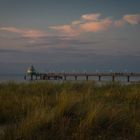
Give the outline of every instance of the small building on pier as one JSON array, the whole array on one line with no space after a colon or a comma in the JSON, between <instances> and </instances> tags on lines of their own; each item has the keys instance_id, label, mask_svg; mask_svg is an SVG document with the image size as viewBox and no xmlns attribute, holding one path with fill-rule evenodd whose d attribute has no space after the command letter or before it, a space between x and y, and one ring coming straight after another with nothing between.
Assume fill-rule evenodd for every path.
<instances>
[{"instance_id":1,"label":"small building on pier","mask_svg":"<svg viewBox=\"0 0 140 140\"><path fill-rule=\"evenodd\" d=\"M36 71L33 65L29 67L27 71L27 74L30 75L36 74Z\"/></svg>"},{"instance_id":2,"label":"small building on pier","mask_svg":"<svg viewBox=\"0 0 140 140\"><path fill-rule=\"evenodd\" d=\"M32 65L28 68L27 73L27 75L30 76L31 80L33 80L33 75L36 75L37 73L33 65ZM25 77L24 79L26 79Z\"/></svg>"}]
</instances>

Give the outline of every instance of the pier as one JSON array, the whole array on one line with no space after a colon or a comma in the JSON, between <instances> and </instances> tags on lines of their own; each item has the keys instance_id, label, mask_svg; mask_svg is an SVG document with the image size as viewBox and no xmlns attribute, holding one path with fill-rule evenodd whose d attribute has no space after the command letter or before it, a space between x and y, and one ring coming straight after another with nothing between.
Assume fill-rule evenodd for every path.
<instances>
[{"instance_id":1,"label":"pier","mask_svg":"<svg viewBox=\"0 0 140 140\"><path fill-rule=\"evenodd\" d=\"M85 73L87 72L81 73L69 73L65 72L61 73L40 73L36 72L33 66L31 66L31 67L27 72L27 76L25 76L24 80L26 80L28 76L30 80L63 80L65 81L69 79L67 78L69 78L76 81L77 80L81 78L82 78L87 81L92 77L97 77L98 81L102 81L102 78L106 77L111 78L111 79L113 82L117 80L116 79L120 77L121 79L121 77L125 78L127 82L130 82L132 77L134 78L135 77L140 77L140 73L136 73L130 72L132 73L126 72L119 73L117 72L101 72Z\"/></svg>"},{"instance_id":2,"label":"pier","mask_svg":"<svg viewBox=\"0 0 140 140\"><path fill-rule=\"evenodd\" d=\"M90 77L97 77L98 79L98 81L102 81L102 78L107 77L111 77L112 81L114 82L117 77L125 77L127 82L130 82L132 76L133 77L140 77L140 73L49 73L45 74L46 73L42 74L35 74L34 76L36 80L40 79L41 80L65 80L65 81L69 78L75 80L77 80L82 77L87 81L88 81Z\"/></svg>"}]
</instances>

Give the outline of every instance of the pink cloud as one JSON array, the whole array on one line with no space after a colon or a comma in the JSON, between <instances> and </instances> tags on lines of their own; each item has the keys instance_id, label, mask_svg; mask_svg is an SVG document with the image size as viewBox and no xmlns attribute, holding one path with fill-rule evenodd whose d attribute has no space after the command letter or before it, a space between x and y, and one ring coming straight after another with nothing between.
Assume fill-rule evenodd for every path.
<instances>
[{"instance_id":1,"label":"pink cloud","mask_svg":"<svg viewBox=\"0 0 140 140\"><path fill-rule=\"evenodd\" d=\"M86 14L81 16L82 19L84 20L88 20L95 21L99 20L99 19L101 15L100 13L93 13L91 14Z\"/></svg>"},{"instance_id":2,"label":"pink cloud","mask_svg":"<svg viewBox=\"0 0 140 140\"><path fill-rule=\"evenodd\" d=\"M0 30L11 32L18 33L22 32L20 30L14 27L1 27Z\"/></svg>"},{"instance_id":3,"label":"pink cloud","mask_svg":"<svg viewBox=\"0 0 140 140\"><path fill-rule=\"evenodd\" d=\"M76 29L73 29L75 28L71 26L73 25L63 25L59 26L51 26L50 29L53 29L58 31L64 34L72 36L78 35L78 33Z\"/></svg>"},{"instance_id":4,"label":"pink cloud","mask_svg":"<svg viewBox=\"0 0 140 140\"><path fill-rule=\"evenodd\" d=\"M137 14L133 15L125 15L123 18L123 20L132 25L135 25L140 23L140 14Z\"/></svg>"},{"instance_id":5,"label":"pink cloud","mask_svg":"<svg viewBox=\"0 0 140 140\"><path fill-rule=\"evenodd\" d=\"M112 24L112 20L111 20L107 18L108 19L104 19L100 21L87 22L85 23L80 25L80 29L83 31L88 32L95 32L104 31L108 29L111 25Z\"/></svg>"},{"instance_id":6,"label":"pink cloud","mask_svg":"<svg viewBox=\"0 0 140 140\"><path fill-rule=\"evenodd\" d=\"M111 26L119 28L125 26L127 22L128 23L131 25L135 25L140 23L140 14L128 15L124 15L123 18L116 20L110 19L109 17L103 18L101 18L101 14L99 13L93 13L89 14L85 14L81 16L80 20L78 20L72 21L72 23L67 25L51 26L50 28L54 30L56 30L62 33L69 35L78 35L85 32L97 32L104 31L108 30Z\"/></svg>"},{"instance_id":7,"label":"pink cloud","mask_svg":"<svg viewBox=\"0 0 140 140\"><path fill-rule=\"evenodd\" d=\"M72 21L72 25L77 25L82 23L82 21L78 20L74 20L76 21Z\"/></svg>"},{"instance_id":8,"label":"pink cloud","mask_svg":"<svg viewBox=\"0 0 140 140\"><path fill-rule=\"evenodd\" d=\"M75 36L80 34L84 32L95 32L104 31L108 29L111 25L112 24L112 20L108 18L102 19L100 18L101 14L97 13L89 14L82 15L80 20L76 20L71 23L72 24L65 25L55 26L51 26L50 28L57 31L68 35Z\"/></svg>"},{"instance_id":9,"label":"pink cloud","mask_svg":"<svg viewBox=\"0 0 140 140\"><path fill-rule=\"evenodd\" d=\"M47 34L44 32L39 30L25 29L21 29L13 27L1 27L0 30L10 32L19 34L23 37L29 38L32 39L36 39L44 36Z\"/></svg>"},{"instance_id":10,"label":"pink cloud","mask_svg":"<svg viewBox=\"0 0 140 140\"><path fill-rule=\"evenodd\" d=\"M49 28L58 32L54 32L57 33L61 35L76 36L82 34L80 33L89 32L99 32L108 30L111 26L114 27L123 27L127 23L131 25L135 25L140 23L140 14L134 14L124 15L121 19L115 20L108 18L110 17L102 18L100 13L92 13L90 14L85 14L80 17L79 20L75 20L73 21L69 24L60 25L50 26ZM44 36L50 35L50 32L49 34L44 31L32 29L22 29L14 27L1 27L0 29L1 31L5 31L19 34L20 35L23 37L25 37L34 40Z\"/></svg>"}]
</instances>

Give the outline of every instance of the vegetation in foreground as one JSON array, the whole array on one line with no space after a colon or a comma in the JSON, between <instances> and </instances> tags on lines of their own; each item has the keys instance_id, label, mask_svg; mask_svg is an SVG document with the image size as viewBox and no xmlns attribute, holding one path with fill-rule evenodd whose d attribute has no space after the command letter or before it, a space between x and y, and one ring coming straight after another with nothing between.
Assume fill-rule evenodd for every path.
<instances>
[{"instance_id":1,"label":"vegetation in foreground","mask_svg":"<svg viewBox=\"0 0 140 140\"><path fill-rule=\"evenodd\" d=\"M12 82L7 83L1 83L0 86L0 140L139 140L140 138L140 85L122 85L118 83L112 83L100 86L95 84L94 82L76 83L55 83L43 82L23 83L19 84Z\"/></svg>"}]
</instances>

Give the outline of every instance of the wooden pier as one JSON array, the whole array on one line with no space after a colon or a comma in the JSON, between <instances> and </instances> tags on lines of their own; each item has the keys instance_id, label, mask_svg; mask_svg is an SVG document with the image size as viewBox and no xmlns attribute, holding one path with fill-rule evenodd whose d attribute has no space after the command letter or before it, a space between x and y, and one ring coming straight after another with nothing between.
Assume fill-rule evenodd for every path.
<instances>
[{"instance_id":1,"label":"wooden pier","mask_svg":"<svg viewBox=\"0 0 140 140\"><path fill-rule=\"evenodd\" d=\"M132 77L140 77L140 73L131 73L133 72L129 73L128 72L120 73L115 72L113 73L114 72L108 73L107 72L105 73L100 72L102 73L97 72L99 73L32 73L29 75L27 76L30 76L30 80L68 80L68 78L73 79L71 80L76 80L80 79L81 76L84 80L88 81L91 77L97 77L98 81L102 81L102 78L107 77L109 78L109 76L112 80L113 81L117 80L115 79L121 77L126 78L126 81L129 82L130 82ZM27 80L27 77L26 78Z\"/></svg>"}]
</instances>

